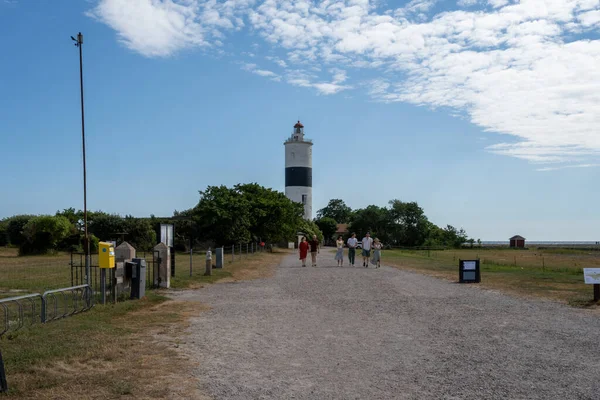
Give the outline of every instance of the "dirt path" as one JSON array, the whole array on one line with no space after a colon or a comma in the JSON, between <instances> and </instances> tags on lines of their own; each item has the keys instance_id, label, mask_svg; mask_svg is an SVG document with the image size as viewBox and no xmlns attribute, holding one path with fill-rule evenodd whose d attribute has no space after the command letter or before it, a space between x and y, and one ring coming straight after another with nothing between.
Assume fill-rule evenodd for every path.
<instances>
[{"instance_id":1,"label":"dirt path","mask_svg":"<svg viewBox=\"0 0 600 400\"><path fill-rule=\"evenodd\" d=\"M177 294L178 299L204 302L212 308L191 321L189 333L181 347L198 364L195 374L199 379L202 391L216 399L553 399L600 399L600 319L597 314L548 302L521 300L471 285L461 285L391 268L334 267L333 253L322 253L322 268L299 268L295 255L286 257L274 278L215 285L199 290Z\"/></svg>"}]
</instances>

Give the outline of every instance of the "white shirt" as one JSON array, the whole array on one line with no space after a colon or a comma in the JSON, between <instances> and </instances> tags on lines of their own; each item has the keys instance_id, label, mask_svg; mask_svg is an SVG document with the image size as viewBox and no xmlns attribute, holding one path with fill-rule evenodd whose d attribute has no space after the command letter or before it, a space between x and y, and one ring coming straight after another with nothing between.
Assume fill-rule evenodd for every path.
<instances>
[{"instance_id":1,"label":"white shirt","mask_svg":"<svg viewBox=\"0 0 600 400\"><path fill-rule=\"evenodd\" d=\"M347 243L349 248L355 248L357 245L358 240L356 238L352 238L352 237L348 239Z\"/></svg>"},{"instance_id":2,"label":"white shirt","mask_svg":"<svg viewBox=\"0 0 600 400\"><path fill-rule=\"evenodd\" d=\"M373 241L374 240L370 237L368 238L366 237L362 239L362 248L365 250L369 250L371 249L371 245Z\"/></svg>"}]
</instances>

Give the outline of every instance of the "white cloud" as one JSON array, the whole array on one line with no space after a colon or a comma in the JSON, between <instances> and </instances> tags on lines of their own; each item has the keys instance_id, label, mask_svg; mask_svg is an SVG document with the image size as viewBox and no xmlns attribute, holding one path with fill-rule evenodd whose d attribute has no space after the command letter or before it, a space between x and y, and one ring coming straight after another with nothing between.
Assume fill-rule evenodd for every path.
<instances>
[{"instance_id":1,"label":"white cloud","mask_svg":"<svg viewBox=\"0 0 600 400\"><path fill-rule=\"evenodd\" d=\"M277 64L281 67L283 68L287 68L288 65L287 64L285 61L280 59L281 58L271 56L267 56L266 59L271 61Z\"/></svg>"},{"instance_id":2,"label":"white cloud","mask_svg":"<svg viewBox=\"0 0 600 400\"><path fill-rule=\"evenodd\" d=\"M485 130L507 135L507 142L489 146L489 151L538 163L589 165L600 155L600 136L596 131L600 121L600 41L576 35L582 32L597 32L600 27L600 0L458 0L457 9L433 15L437 0L412 0L402 8L382 11L367 0L346 0L313 2L306 0L209 0L100 0L91 15L112 27L126 46L147 56L167 56L189 47L213 47L226 40L227 33L247 27L264 39L266 45L274 51L286 53L285 61L278 57L268 58L284 70L280 74L254 66L251 72L270 78L280 77L290 84L315 89L321 94L335 94L355 86L348 76L361 77L357 70L364 69L379 76L361 85L375 100L389 102L407 102L424 106L450 108L449 113L463 115Z\"/></svg>"},{"instance_id":3,"label":"white cloud","mask_svg":"<svg viewBox=\"0 0 600 400\"><path fill-rule=\"evenodd\" d=\"M309 74L302 70L293 70L288 73L286 80L289 83L295 86L313 88L317 90L319 94L330 95L338 93L345 90L352 89L352 87L348 85L344 85L340 84L345 80L345 73L342 80L342 75L343 71L334 70L334 75L331 82L315 81L316 78L314 74Z\"/></svg>"},{"instance_id":4,"label":"white cloud","mask_svg":"<svg viewBox=\"0 0 600 400\"><path fill-rule=\"evenodd\" d=\"M276 81L280 81L282 79L279 75L272 71L258 68L257 64L251 63L245 63L247 64L243 64L242 69L263 77L267 77L272 79Z\"/></svg>"},{"instance_id":5,"label":"white cloud","mask_svg":"<svg viewBox=\"0 0 600 400\"><path fill-rule=\"evenodd\" d=\"M569 165L557 167L546 167L537 169L537 171L552 171L564 169L569 168L585 168L600 167L600 164L580 164L576 165Z\"/></svg>"}]
</instances>

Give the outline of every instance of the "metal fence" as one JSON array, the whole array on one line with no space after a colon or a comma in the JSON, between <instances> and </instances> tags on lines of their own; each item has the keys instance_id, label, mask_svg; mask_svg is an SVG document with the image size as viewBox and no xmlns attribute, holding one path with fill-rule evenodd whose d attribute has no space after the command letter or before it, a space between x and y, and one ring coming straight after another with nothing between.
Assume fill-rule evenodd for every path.
<instances>
[{"instance_id":1,"label":"metal fence","mask_svg":"<svg viewBox=\"0 0 600 400\"><path fill-rule=\"evenodd\" d=\"M31 326L36 324L45 323L72 315L86 311L93 307L94 303L92 292L89 285L78 285L80 286L70 287L47 291L42 294L38 293L1 299L0 300L0 311L2 314L2 320L0 324L0 337L8 333L16 332L24 327Z\"/></svg>"},{"instance_id":2,"label":"metal fence","mask_svg":"<svg viewBox=\"0 0 600 400\"><path fill-rule=\"evenodd\" d=\"M216 248L207 248L205 249L191 249L189 252L178 257L178 268L186 268L188 275L191 277L198 268L203 272L206 264L206 254L210 249L212 256L212 264L216 266ZM255 243L254 242L224 246L220 246L223 250L223 264L231 263L245 259L252 255L266 250L267 246L261 247L259 243ZM184 262L184 258L188 258L185 263ZM183 274L183 272L178 272L178 274Z\"/></svg>"},{"instance_id":3,"label":"metal fence","mask_svg":"<svg viewBox=\"0 0 600 400\"><path fill-rule=\"evenodd\" d=\"M0 255L0 337L8 333L17 331L25 327L62 318L88 310L102 299L102 288L106 298L112 302L117 301L115 270L107 271L104 281L98 265L98 254L90 255L90 285L86 285L85 257L83 253L62 253L55 255L28 257L18 257L17 249L3 249ZM193 249L186 253L174 253L172 260L176 266L173 280L189 276L204 274L207 249ZM223 265L245 260L257 252L267 251L270 246L261 246L257 243L244 243L223 247ZM137 257L146 259L146 288L154 288L159 286L158 271L161 261L157 251L137 252ZM211 249L212 253L212 264L216 264L215 249Z\"/></svg>"}]
</instances>

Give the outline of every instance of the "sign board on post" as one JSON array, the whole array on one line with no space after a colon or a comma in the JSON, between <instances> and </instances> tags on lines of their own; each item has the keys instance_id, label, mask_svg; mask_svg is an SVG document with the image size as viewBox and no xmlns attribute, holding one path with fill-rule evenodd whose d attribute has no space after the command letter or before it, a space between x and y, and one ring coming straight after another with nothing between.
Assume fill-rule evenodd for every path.
<instances>
[{"instance_id":1,"label":"sign board on post","mask_svg":"<svg viewBox=\"0 0 600 400\"><path fill-rule=\"evenodd\" d=\"M584 280L585 284L594 284L594 301L600 301L600 268L583 268L584 276Z\"/></svg>"},{"instance_id":2,"label":"sign board on post","mask_svg":"<svg viewBox=\"0 0 600 400\"><path fill-rule=\"evenodd\" d=\"M173 247L173 225L171 224L161 224L160 227L160 242L165 244L168 247Z\"/></svg>"},{"instance_id":3,"label":"sign board on post","mask_svg":"<svg viewBox=\"0 0 600 400\"><path fill-rule=\"evenodd\" d=\"M584 278L585 284L600 284L600 268L585 268L583 269L584 273Z\"/></svg>"},{"instance_id":4,"label":"sign board on post","mask_svg":"<svg viewBox=\"0 0 600 400\"><path fill-rule=\"evenodd\" d=\"M459 260L459 283L480 283L480 264L479 260Z\"/></svg>"}]
</instances>

